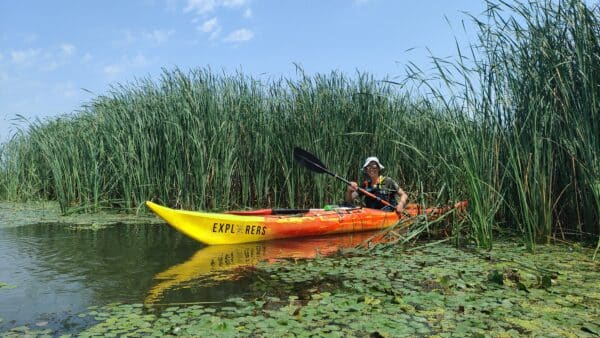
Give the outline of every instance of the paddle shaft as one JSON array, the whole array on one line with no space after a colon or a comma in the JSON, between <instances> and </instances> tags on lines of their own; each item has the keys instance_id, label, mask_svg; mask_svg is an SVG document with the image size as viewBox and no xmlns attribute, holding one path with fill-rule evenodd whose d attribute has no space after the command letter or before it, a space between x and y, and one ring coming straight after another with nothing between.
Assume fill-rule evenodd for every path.
<instances>
[{"instance_id":1,"label":"paddle shaft","mask_svg":"<svg viewBox=\"0 0 600 338\"><path fill-rule=\"evenodd\" d=\"M374 199L383 204L390 207L395 208L392 204L387 201L360 187L357 187L357 190L361 193L373 199ZM334 176L343 180L346 184L350 186L351 184L350 182L340 177L336 176Z\"/></svg>"},{"instance_id":2,"label":"paddle shaft","mask_svg":"<svg viewBox=\"0 0 600 338\"><path fill-rule=\"evenodd\" d=\"M349 186L351 186L351 182L344 178L330 171L326 168L322 166L315 162L305 158L304 160L309 161L314 165L318 167L324 172L344 182ZM390 207L395 208L392 204L360 187L357 187L357 190L363 194L378 201L383 204Z\"/></svg>"}]
</instances>

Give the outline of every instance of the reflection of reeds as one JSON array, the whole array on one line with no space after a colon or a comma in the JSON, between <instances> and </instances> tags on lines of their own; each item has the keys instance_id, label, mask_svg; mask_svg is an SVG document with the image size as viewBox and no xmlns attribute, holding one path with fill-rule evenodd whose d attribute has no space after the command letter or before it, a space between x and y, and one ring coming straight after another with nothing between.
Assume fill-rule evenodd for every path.
<instances>
[{"instance_id":1,"label":"reflection of reeds","mask_svg":"<svg viewBox=\"0 0 600 338\"><path fill-rule=\"evenodd\" d=\"M359 160L376 153L386 164L389 176L398 178L407 191L418 191L412 199L428 198L425 205L469 198L470 205L468 237L482 247L492 247L494 223L512 227L523 234L529 246L567 232L600 233L600 27L597 8L594 13L580 0L534 1L523 4L490 3L484 18L472 18L480 29L479 40L473 43L470 63L462 50L455 63L433 58L439 77L450 90L440 91L432 80L419 82L435 95L426 99L395 91L394 82L379 82L364 73L351 78L338 73L308 77L299 69L297 80L286 79L262 81L239 74L222 76L208 69L164 71L160 81L142 80L134 84L115 86L109 94L96 98L76 115L36 123L2 147L0 162L0 196L11 199L37 197L58 199L64 212L76 205L92 210L103 206L130 208L139 207L147 199L156 199L172 206L202 209L279 206L290 207L323 205L342 199L344 187L334 180L298 169L293 163L291 149L297 145L315 152L335 172L351 179L359 179ZM412 69L408 79L419 79L419 70Z\"/></svg>"}]
</instances>

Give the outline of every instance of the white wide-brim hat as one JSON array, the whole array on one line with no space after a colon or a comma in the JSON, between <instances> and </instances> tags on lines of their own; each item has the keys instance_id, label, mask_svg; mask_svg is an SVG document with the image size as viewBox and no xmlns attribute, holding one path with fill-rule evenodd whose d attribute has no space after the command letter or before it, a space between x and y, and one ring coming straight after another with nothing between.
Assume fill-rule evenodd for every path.
<instances>
[{"instance_id":1,"label":"white wide-brim hat","mask_svg":"<svg viewBox=\"0 0 600 338\"><path fill-rule=\"evenodd\" d=\"M375 156L371 157L368 157L365 162L362 168L364 169L372 162L376 162L380 169L384 169L385 168L380 162L377 157L373 157Z\"/></svg>"}]
</instances>

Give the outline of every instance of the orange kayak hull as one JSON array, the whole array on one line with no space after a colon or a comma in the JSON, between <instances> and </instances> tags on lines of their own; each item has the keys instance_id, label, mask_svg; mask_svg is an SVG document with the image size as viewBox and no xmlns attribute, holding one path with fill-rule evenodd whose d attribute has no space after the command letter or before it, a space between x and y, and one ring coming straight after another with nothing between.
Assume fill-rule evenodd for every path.
<instances>
[{"instance_id":1,"label":"orange kayak hull","mask_svg":"<svg viewBox=\"0 0 600 338\"><path fill-rule=\"evenodd\" d=\"M388 212L374 209L341 207L329 209L310 209L298 210L298 213L286 213L278 214L269 209L223 213L215 213L179 210L169 208L147 201L146 205L156 214L174 228L192 238L208 245L245 243L287 238L328 235L329 234L359 232L383 229L393 225L403 220L410 221L411 217L426 213L431 218L438 217L454 208L466 209L466 202L459 202L454 206L423 209L417 205L411 204L406 207L404 215L400 216L393 212Z\"/></svg>"}]
</instances>

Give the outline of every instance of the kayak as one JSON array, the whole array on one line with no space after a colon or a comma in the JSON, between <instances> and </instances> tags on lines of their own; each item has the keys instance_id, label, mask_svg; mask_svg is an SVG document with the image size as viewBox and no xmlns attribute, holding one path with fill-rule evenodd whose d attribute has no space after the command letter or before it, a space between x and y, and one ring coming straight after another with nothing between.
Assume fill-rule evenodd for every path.
<instances>
[{"instance_id":1,"label":"kayak","mask_svg":"<svg viewBox=\"0 0 600 338\"><path fill-rule=\"evenodd\" d=\"M439 217L454 209L464 211L468 205L466 201L459 202L452 206L424 208L417 204L408 204L400 217L397 213L374 209L350 207L330 207L323 209L263 209L247 211L231 211L224 213L216 213L196 211L176 210L148 201L145 204L157 215L175 229L192 238L207 245L247 243L287 238L328 235L328 234L360 232L383 229L402 221L408 224L418 215L424 215L431 220Z\"/></svg>"}]
</instances>

